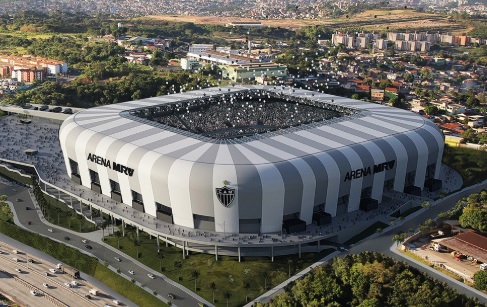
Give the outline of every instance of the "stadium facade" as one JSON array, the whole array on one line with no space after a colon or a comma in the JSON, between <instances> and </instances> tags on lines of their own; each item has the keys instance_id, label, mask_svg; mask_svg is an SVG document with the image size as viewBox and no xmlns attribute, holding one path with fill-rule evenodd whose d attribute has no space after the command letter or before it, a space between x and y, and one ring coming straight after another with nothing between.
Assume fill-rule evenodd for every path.
<instances>
[{"instance_id":1,"label":"stadium facade","mask_svg":"<svg viewBox=\"0 0 487 307\"><path fill-rule=\"evenodd\" d=\"M301 226L321 222L323 216L331 217L348 212L373 209L380 205L385 190L413 193L420 193L424 188L437 189L441 183L439 179L444 138L440 130L429 120L410 112L377 104L287 87L259 86L235 86L194 91L98 107L77 113L65 120L60 129L60 140L67 171L74 181L165 222L190 228L229 233L266 233L281 232L284 225L288 231L302 230ZM246 99L252 106L243 103L240 107L250 109L249 114L262 114L266 100L284 104L286 112L294 113L298 119L286 120L294 115L280 114L280 125L259 120L240 125L228 114L234 111L228 104L238 105ZM218 105L223 111L222 119L217 119L225 128L192 127L190 118L215 117L215 113L206 113L209 105ZM314 113L331 114L329 118L317 118ZM239 110L239 119L246 120Z\"/></svg>"}]
</instances>

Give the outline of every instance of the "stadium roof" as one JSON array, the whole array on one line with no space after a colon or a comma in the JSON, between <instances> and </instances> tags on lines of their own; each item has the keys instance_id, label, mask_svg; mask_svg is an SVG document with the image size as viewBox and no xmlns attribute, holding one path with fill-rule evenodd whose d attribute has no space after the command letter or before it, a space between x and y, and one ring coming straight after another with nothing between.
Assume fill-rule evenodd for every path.
<instances>
[{"instance_id":1,"label":"stadium roof","mask_svg":"<svg viewBox=\"0 0 487 307\"><path fill-rule=\"evenodd\" d=\"M87 134L110 139L164 156L180 160L202 163L229 165L267 164L296 159L358 144L383 142L384 138L391 137L407 146L415 146L403 134L424 129L429 131L438 130L431 121L408 111L376 104L315 92L287 87L261 86L246 85L220 88L216 87L158 97L103 106L89 109L71 116L62 124L68 129L83 129ZM155 126L150 123L123 116L123 112L143 107L148 107L185 100L206 97L245 90L263 90L314 100L358 110L356 114L318 123L285 129L258 135L249 139L229 140L221 140L202 137L185 131L164 126ZM427 132L424 137L425 143L438 142ZM361 152L360 148L355 148L356 152Z\"/></svg>"}]
</instances>

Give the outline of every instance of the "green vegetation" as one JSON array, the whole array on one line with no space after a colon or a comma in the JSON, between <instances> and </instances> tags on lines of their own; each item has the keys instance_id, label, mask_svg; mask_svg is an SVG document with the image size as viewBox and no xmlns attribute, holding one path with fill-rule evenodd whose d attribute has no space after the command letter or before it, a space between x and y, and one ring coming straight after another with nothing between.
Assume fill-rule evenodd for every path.
<instances>
[{"instance_id":1,"label":"green vegetation","mask_svg":"<svg viewBox=\"0 0 487 307\"><path fill-rule=\"evenodd\" d=\"M326 250L319 253L303 254L300 260L297 255L286 257L275 257L274 262L268 257L244 257L239 264L237 257L220 256L217 262L215 256L207 254L191 253L186 259L182 260L182 250L173 246L166 247L162 241L159 254L157 250L156 238L150 239L146 233L140 233L140 242L137 242L135 232L126 228L126 237L119 237L112 235L105 238L105 242L115 248L119 246L121 251L153 269L161 272L168 277L190 289L196 288L196 293L200 295L209 301L213 303L213 293L217 307L226 304L225 293L230 293L229 302L230 306L240 306L245 303L247 294L249 299L253 299L265 292L265 288L270 288L284 281L288 276L296 273L330 253L333 250Z\"/></svg>"},{"instance_id":2,"label":"green vegetation","mask_svg":"<svg viewBox=\"0 0 487 307\"><path fill-rule=\"evenodd\" d=\"M479 290L487 290L487 271L484 270L480 270L476 272L473 277L474 281L475 288Z\"/></svg>"},{"instance_id":3,"label":"green vegetation","mask_svg":"<svg viewBox=\"0 0 487 307\"><path fill-rule=\"evenodd\" d=\"M357 243L375 233L381 231L388 226L387 224L380 222L376 222L370 226L363 231L359 234L346 241L345 244L348 245Z\"/></svg>"},{"instance_id":4,"label":"green vegetation","mask_svg":"<svg viewBox=\"0 0 487 307\"><path fill-rule=\"evenodd\" d=\"M70 208L65 204L57 199L47 195L42 192L37 182L34 179L33 183L34 191L34 195L42 211L44 216L50 223L78 232L91 232L95 230L95 225L76 212L75 210Z\"/></svg>"},{"instance_id":5,"label":"green vegetation","mask_svg":"<svg viewBox=\"0 0 487 307\"><path fill-rule=\"evenodd\" d=\"M445 145L444 153L442 162L452 168L460 174L464 181L462 186L469 186L473 184L481 182L487 178L487 152L472 149L452 147Z\"/></svg>"},{"instance_id":6,"label":"green vegetation","mask_svg":"<svg viewBox=\"0 0 487 307\"><path fill-rule=\"evenodd\" d=\"M376 306L422 306L426 304L430 306L462 306L467 307L482 306L477 299L469 298L448 287L445 283L441 283L416 269L402 262L398 262L379 253L365 252L359 254L348 255L343 258L334 258L332 262L316 268L309 274L290 285L286 288L286 292L275 297L270 304L257 304L257 306Z\"/></svg>"},{"instance_id":7,"label":"green vegetation","mask_svg":"<svg viewBox=\"0 0 487 307\"><path fill-rule=\"evenodd\" d=\"M473 194L466 198L460 201L462 208L462 212L459 218L459 222L462 227L475 229L481 232L487 232L487 191L483 191L478 194Z\"/></svg>"},{"instance_id":8,"label":"green vegetation","mask_svg":"<svg viewBox=\"0 0 487 307\"><path fill-rule=\"evenodd\" d=\"M9 206L6 202L8 198L7 195L0 195L0 220L3 221L8 222L12 222L13 218L13 214L11 211Z\"/></svg>"}]
</instances>

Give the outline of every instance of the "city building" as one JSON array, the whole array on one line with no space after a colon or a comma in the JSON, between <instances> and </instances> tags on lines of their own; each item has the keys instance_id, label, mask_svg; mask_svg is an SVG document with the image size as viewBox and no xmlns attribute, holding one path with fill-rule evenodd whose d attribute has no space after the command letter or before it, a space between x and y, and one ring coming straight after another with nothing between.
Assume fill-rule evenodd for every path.
<instances>
[{"instance_id":1,"label":"city building","mask_svg":"<svg viewBox=\"0 0 487 307\"><path fill-rule=\"evenodd\" d=\"M189 46L189 48L188 52L190 53L194 53L203 52L208 50L212 50L214 49L214 45L212 44L193 44Z\"/></svg>"},{"instance_id":2,"label":"city building","mask_svg":"<svg viewBox=\"0 0 487 307\"><path fill-rule=\"evenodd\" d=\"M379 207L385 190L416 193L426 187L437 186L444 143L443 135L433 122L411 112L381 105L294 88L270 86L230 86L221 88L212 88L92 108L72 115L61 126L59 136L67 172L73 181L152 216L171 225L225 233L250 233L259 234L301 231L314 222L317 214L331 216L359 210L368 211ZM240 111L262 114L242 126L237 123L246 118ZM265 111L267 103L273 103L274 111ZM226 128L212 127L212 122L219 123ZM283 121L272 121L280 116ZM222 114L210 110L220 110Z\"/></svg>"}]
</instances>

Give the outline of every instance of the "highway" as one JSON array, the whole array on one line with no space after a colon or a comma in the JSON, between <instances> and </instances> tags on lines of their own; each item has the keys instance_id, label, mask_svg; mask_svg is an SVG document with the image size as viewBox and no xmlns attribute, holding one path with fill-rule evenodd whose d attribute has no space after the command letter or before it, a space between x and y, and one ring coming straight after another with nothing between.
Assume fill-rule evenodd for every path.
<instances>
[{"instance_id":1,"label":"highway","mask_svg":"<svg viewBox=\"0 0 487 307\"><path fill-rule=\"evenodd\" d=\"M209 306L213 305L188 289L170 280L161 274L132 259L127 257L122 253L111 247L105 244L89 239L89 234L77 233L73 231L59 227L46 225L40 218L29 195L27 188L19 187L10 187L0 183L0 195L4 194L8 195L8 200L15 206L15 214L22 227L32 232L40 234L80 250L87 254L92 255L103 261L107 261L110 266L121 269L122 275L128 279L134 278L139 285L142 283L150 296L155 289L164 302L168 302L168 293L172 294L176 297L172 301L173 306L198 306L198 302L203 302ZM152 274L157 278L153 279L149 278L148 274ZM85 245L90 245L93 249L87 249ZM129 274L129 270L134 271L135 275ZM115 258L116 257L121 258L119 263ZM26 206L32 209L33 210L26 210ZM81 241L88 239L86 244ZM16 202L19 197L22 201ZM53 232L48 231L52 228ZM69 240L64 239L68 236ZM31 222L30 226L27 222Z\"/></svg>"},{"instance_id":2,"label":"highway","mask_svg":"<svg viewBox=\"0 0 487 307\"><path fill-rule=\"evenodd\" d=\"M34 306L97 306L114 305L114 299L109 295L100 293L99 297L91 295L89 300L86 296L91 288L95 288L92 284L80 279L76 280L76 285L71 285L74 279L67 274L60 272L52 273L48 270L56 268L56 264L47 262L43 260L20 251L17 253L12 252L15 248L2 243L0 250L0 266L4 274L4 278L0 279L0 288L19 299L19 303ZM30 291L33 290L39 294L34 296ZM28 259L34 260L29 264ZM48 284L47 288L44 284ZM121 302L123 306L127 306ZM49 276L45 275L48 272Z\"/></svg>"}]
</instances>

